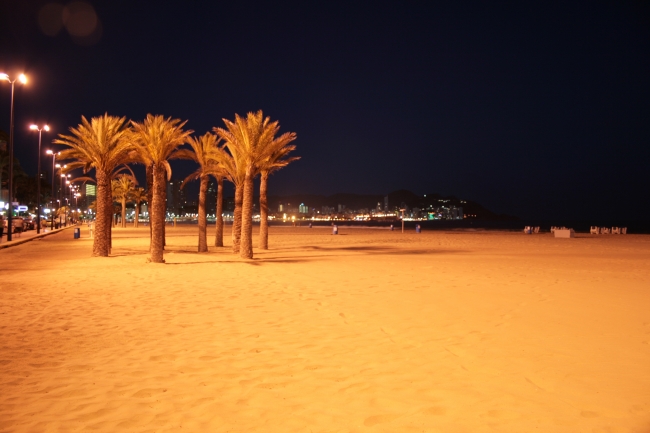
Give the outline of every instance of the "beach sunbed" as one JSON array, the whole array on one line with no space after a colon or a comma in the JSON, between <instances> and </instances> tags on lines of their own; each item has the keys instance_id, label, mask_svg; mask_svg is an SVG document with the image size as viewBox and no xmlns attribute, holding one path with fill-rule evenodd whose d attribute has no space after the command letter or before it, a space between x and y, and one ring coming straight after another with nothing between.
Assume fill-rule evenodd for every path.
<instances>
[{"instance_id":1,"label":"beach sunbed","mask_svg":"<svg viewBox=\"0 0 650 433\"><path fill-rule=\"evenodd\" d=\"M590 229L590 234L599 234L599 228L596 226L591 226Z\"/></svg>"},{"instance_id":2,"label":"beach sunbed","mask_svg":"<svg viewBox=\"0 0 650 433\"><path fill-rule=\"evenodd\" d=\"M611 234L620 234L621 232L620 233L620 228L618 227L612 227L611 232Z\"/></svg>"}]
</instances>

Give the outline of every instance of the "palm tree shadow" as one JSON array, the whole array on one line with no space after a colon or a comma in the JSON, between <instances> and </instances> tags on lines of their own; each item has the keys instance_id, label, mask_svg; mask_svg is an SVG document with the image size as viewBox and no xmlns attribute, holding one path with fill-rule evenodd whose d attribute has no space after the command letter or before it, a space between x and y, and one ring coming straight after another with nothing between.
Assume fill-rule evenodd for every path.
<instances>
[{"instance_id":1,"label":"palm tree shadow","mask_svg":"<svg viewBox=\"0 0 650 433\"><path fill-rule=\"evenodd\" d=\"M332 247L311 246L307 247L295 247L281 248L277 250L266 250L256 253L256 258L249 260L242 259L228 251L217 250L200 253L193 249L179 249L165 250L166 265L186 265L211 263L220 264L246 264L252 266L258 266L274 264L294 264L346 257L370 255L385 256L391 255L400 256L454 254L463 254L470 253L470 250L441 250L421 248L406 249L393 247L377 246L352 246ZM144 255L149 254L148 250L126 249L110 256L117 257L122 257ZM175 254L182 256L193 255L198 255L205 260L170 262Z\"/></svg>"},{"instance_id":2,"label":"palm tree shadow","mask_svg":"<svg viewBox=\"0 0 650 433\"><path fill-rule=\"evenodd\" d=\"M282 256L258 257L254 260L264 263L294 263L312 261L320 259L347 257L363 255L394 255L398 256L411 255L429 255L452 254L458 254L469 253L469 250L445 250L423 249L405 249L390 247L362 246L334 247L321 247L313 246L308 248L317 251L321 254L307 254L298 258L294 256ZM280 252L290 252L288 251L277 251Z\"/></svg>"},{"instance_id":3,"label":"palm tree shadow","mask_svg":"<svg viewBox=\"0 0 650 433\"><path fill-rule=\"evenodd\" d=\"M140 250L120 249L119 252L112 252L109 257L125 257L130 256L145 255L149 253L149 251L147 250Z\"/></svg>"}]
</instances>

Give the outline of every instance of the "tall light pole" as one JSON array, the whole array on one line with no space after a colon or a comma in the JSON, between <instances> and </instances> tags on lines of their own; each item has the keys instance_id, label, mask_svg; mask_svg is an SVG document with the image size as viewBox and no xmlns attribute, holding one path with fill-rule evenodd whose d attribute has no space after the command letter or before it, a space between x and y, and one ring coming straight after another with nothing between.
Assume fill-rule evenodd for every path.
<instances>
[{"instance_id":1,"label":"tall light pole","mask_svg":"<svg viewBox=\"0 0 650 433\"><path fill-rule=\"evenodd\" d=\"M0 73L0 80L8 81L11 85L11 98L10 121L10 135L9 150L8 189L8 198L9 204L7 241L12 241L13 200L13 147L14 113L14 84L16 80L24 84L28 81L24 74L20 74L18 78L12 81L6 73Z\"/></svg>"},{"instance_id":2,"label":"tall light pole","mask_svg":"<svg viewBox=\"0 0 650 433\"><path fill-rule=\"evenodd\" d=\"M48 131L50 129L48 125L45 125L39 129L38 125L32 124L30 127L31 130L37 130L39 133L38 147L37 170L37 234L40 234L41 226L41 220L40 222L41 214L41 198L40 194L41 176L41 144L42 132L43 130Z\"/></svg>"},{"instance_id":3,"label":"tall light pole","mask_svg":"<svg viewBox=\"0 0 650 433\"><path fill-rule=\"evenodd\" d=\"M51 230L54 230L54 197L55 187L54 183L55 177L54 179L56 157L58 154L53 151L48 149L45 154L52 155L52 183L51 200L51 204L50 211L52 220L51 221Z\"/></svg>"},{"instance_id":4,"label":"tall light pole","mask_svg":"<svg viewBox=\"0 0 650 433\"><path fill-rule=\"evenodd\" d=\"M60 189L59 194L60 192L59 211L59 228L63 227L62 226L61 215L61 207L65 205L63 204L64 190L64 180L66 177L66 175L62 173L60 175ZM62 167L61 170L62 172Z\"/></svg>"}]
</instances>

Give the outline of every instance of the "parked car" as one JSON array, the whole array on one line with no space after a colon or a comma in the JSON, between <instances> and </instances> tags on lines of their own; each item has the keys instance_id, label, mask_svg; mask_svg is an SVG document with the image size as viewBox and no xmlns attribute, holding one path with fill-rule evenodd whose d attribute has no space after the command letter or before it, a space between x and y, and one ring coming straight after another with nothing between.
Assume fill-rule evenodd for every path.
<instances>
[{"instance_id":1,"label":"parked car","mask_svg":"<svg viewBox=\"0 0 650 433\"><path fill-rule=\"evenodd\" d=\"M24 231L24 218L19 216L15 216L13 217L12 218L12 233L20 232ZM8 219L4 217L4 225L5 233L9 232L8 231Z\"/></svg>"},{"instance_id":2,"label":"parked car","mask_svg":"<svg viewBox=\"0 0 650 433\"><path fill-rule=\"evenodd\" d=\"M30 216L26 217L23 217L24 225L24 230L34 230L35 228L35 220Z\"/></svg>"}]
</instances>

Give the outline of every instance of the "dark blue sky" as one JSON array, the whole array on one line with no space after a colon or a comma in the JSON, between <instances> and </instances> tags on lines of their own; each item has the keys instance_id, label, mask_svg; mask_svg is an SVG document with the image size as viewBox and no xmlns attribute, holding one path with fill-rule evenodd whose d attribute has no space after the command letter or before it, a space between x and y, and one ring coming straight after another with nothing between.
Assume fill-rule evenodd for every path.
<instances>
[{"instance_id":1,"label":"dark blue sky","mask_svg":"<svg viewBox=\"0 0 650 433\"><path fill-rule=\"evenodd\" d=\"M438 192L480 202L490 210L531 218L608 218L649 219L648 168L650 157L650 7L647 2L386 2L223 2L91 1L101 28L87 37L71 36L64 26L57 34L53 18L67 4L67 16L86 17L83 7L66 3L3 1L0 13L0 72L26 72L31 82L16 93L15 153L30 174L35 174L37 137L27 129L31 122L48 122L58 134L79 123L81 114L90 117L106 113L141 120L149 112L188 120L188 127L201 134L223 124L221 119L260 109L281 123L281 130L298 133L296 154L303 158L273 176L269 191L274 194L354 192L383 194L403 187L419 194ZM9 130L9 83L0 83L0 129ZM174 176L185 176L192 168L174 163Z\"/></svg>"}]
</instances>

